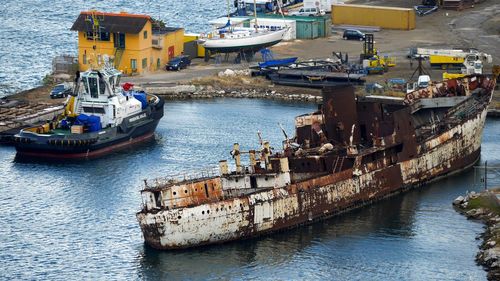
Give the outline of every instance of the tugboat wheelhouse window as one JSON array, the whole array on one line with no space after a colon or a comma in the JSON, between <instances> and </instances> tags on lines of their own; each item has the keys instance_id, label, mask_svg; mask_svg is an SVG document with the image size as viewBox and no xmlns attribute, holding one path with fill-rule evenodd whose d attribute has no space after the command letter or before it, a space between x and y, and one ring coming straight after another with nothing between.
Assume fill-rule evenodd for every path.
<instances>
[{"instance_id":1,"label":"tugboat wheelhouse window","mask_svg":"<svg viewBox=\"0 0 500 281\"><path fill-rule=\"evenodd\" d=\"M84 91L85 93L89 93L90 92L89 89L89 84L87 79L89 78L85 77L81 79L83 80L82 81L84 86Z\"/></svg>"},{"instance_id":2,"label":"tugboat wheelhouse window","mask_svg":"<svg viewBox=\"0 0 500 281\"><path fill-rule=\"evenodd\" d=\"M101 114L105 114L105 112L104 108L96 107L83 107L83 111L86 113Z\"/></svg>"},{"instance_id":3,"label":"tugboat wheelhouse window","mask_svg":"<svg viewBox=\"0 0 500 281\"><path fill-rule=\"evenodd\" d=\"M106 85L105 79L99 79L99 84L98 82L99 89L99 93L100 95L104 95L105 91Z\"/></svg>"},{"instance_id":4,"label":"tugboat wheelhouse window","mask_svg":"<svg viewBox=\"0 0 500 281\"><path fill-rule=\"evenodd\" d=\"M98 92L98 78L96 77L90 77L88 78L89 88L89 92L92 98L98 98L99 93Z\"/></svg>"}]
</instances>

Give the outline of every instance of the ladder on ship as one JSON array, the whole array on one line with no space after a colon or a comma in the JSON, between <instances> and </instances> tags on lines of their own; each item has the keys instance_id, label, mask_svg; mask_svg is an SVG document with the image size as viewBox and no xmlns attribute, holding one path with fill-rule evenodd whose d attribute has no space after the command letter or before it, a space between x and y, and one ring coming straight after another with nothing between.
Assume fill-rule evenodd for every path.
<instances>
[{"instance_id":1,"label":"ladder on ship","mask_svg":"<svg viewBox=\"0 0 500 281\"><path fill-rule=\"evenodd\" d=\"M337 159L336 159L333 167L333 171L331 172L336 173L342 171L343 163L345 159L345 157L343 156L341 157L337 157Z\"/></svg>"}]
</instances>

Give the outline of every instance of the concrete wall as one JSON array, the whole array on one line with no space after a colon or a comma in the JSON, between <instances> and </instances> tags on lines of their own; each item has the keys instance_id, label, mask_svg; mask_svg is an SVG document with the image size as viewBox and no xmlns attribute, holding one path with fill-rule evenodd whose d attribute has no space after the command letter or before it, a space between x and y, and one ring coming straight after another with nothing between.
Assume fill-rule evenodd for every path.
<instances>
[{"instance_id":1,"label":"concrete wall","mask_svg":"<svg viewBox=\"0 0 500 281\"><path fill-rule=\"evenodd\" d=\"M373 26L377 26L382 28L391 29L410 30L415 29L416 25L415 11L413 9L377 6L358 5L334 4L332 7L332 23L335 25L350 25Z\"/></svg>"}]
</instances>

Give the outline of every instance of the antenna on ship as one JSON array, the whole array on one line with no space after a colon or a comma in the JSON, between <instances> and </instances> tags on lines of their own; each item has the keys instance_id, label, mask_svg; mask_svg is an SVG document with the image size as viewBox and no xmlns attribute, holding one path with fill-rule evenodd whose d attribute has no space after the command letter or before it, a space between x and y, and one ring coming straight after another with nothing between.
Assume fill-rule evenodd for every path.
<instances>
[{"instance_id":1,"label":"antenna on ship","mask_svg":"<svg viewBox=\"0 0 500 281\"><path fill-rule=\"evenodd\" d=\"M285 138L285 140L283 142L283 149L287 149L290 145L290 140L282 124L280 123L278 123L279 126Z\"/></svg>"},{"instance_id":2,"label":"antenna on ship","mask_svg":"<svg viewBox=\"0 0 500 281\"><path fill-rule=\"evenodd\" d=\"M257 15L256 4L256 0L252 1L254 2L254 17L255 23L254 25L256 33L258 33L258 28Z\"/></svg>"}]
</instances>

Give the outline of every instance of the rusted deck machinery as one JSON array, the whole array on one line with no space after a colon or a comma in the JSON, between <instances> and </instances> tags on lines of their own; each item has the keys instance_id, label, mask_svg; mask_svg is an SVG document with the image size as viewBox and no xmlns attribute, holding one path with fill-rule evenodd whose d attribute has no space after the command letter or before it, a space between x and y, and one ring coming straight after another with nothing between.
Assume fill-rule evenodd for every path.
<instances>
[{"instance_id":1,"label":"rusted deck machinery","mask_svg":"<svg viewBox=\"0 0 500 281\"><path fill-rule=\"evenodd\" d=\"M488 107L496 80L485 76L478 75L439 83L411 93L403 99L384 97L355 97L353 87L346 86L323 90L323 105L320 111L296 117L296 138L285 140L283 152L271 153L269 143L264 141L260 150L243 152L236 143L232 153L235 159L235 171L230 172L226 161L220 161L220 175L180 181L161 179L146 182L142 191L143 209L136 214L146 242L156 249L175 249L222 242L256 236L296 226L329 217L348 210L353 209L441 177L450 175L473 165L479 157L482 132ZM249 166L243 166L240 159L242 153L249 153Z\"/></svg>"}]
</instances>

